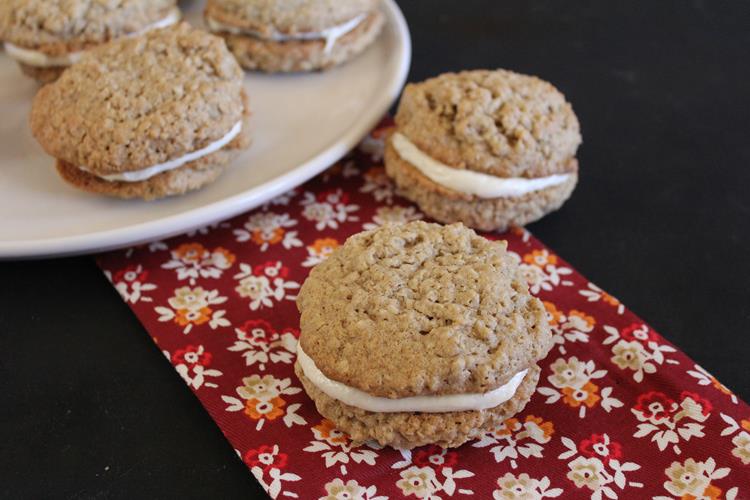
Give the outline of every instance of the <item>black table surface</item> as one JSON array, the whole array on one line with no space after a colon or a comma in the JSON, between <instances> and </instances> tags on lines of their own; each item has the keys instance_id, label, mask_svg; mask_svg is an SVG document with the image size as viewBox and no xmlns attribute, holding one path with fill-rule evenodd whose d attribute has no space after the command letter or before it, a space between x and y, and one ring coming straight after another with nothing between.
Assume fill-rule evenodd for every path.
<instances>
[{"instance_id":1,"label":"black table surface","mask_svg":"<svg viewBox=\"0 0 750 500\"><path fill-rule=\"evenodd\" d=\"M450 70L502 67L541 76L559 87L573 104L582 124L584 143L580 150L581 182L565 208L529 228L591 280L608 290L745 399L750 399L750 286L750 61L750 10L748 2L677 1L639 2L401 0L412 31L414 50L410 80L415 81ZM164 497L245 498L264 494L223 436L89 257L0 264L0 496L14 498L141 498Z\"/></svg>"}]
</instances>

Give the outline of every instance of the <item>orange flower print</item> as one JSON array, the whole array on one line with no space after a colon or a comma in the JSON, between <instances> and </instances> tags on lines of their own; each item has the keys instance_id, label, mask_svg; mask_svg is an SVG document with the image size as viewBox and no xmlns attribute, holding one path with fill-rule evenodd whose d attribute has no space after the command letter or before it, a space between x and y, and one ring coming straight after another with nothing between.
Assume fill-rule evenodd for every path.
<instances>
[{"instance_id":1,"label":"orange flower print","mask_svg":"<svg viewBox=\"0 0 750 500\"><path fill-rule=\"evenodd\" d=\"M282 241L285 233L285 230L279 227L266 231L259 229L252 231L252 241L259 245L269 244L271 245L276 244Z\"/></svg>"},{"instance_id":2,"label":"orange flower print","mask_svg":"<svg viewBox=\"0 0 750 500\"><path fill-rule=\"evenodd\" d=\"M569 322L574 323L578 326L588 331L594 327L596 323L595 319L593 316L585 314L586 313L576 310L571 310L568 314L568 318Z\"/></svg>"},{"instance_id":3,"label":"orange flower print","mask_svg":"<svg viewBox=\"0 0 750 500\"><path fill-rule=\"evenodd\" d=\"M730 397L733 393L723 384L715 377L714 376L710 376L711 383L713 386L715 388L726 395L730 395Z\"/></svg>"},{"instance_id":4,"label":"orange flower print","mask_svg":"<svg viewBox=\"0 0 750 500\"><path fill-rule=\"evenodd\" d=\"M750 432L750 419L742 419L740 423L742 428Z\"/></svg>"},{"instance_id":5,"label":"orange flower print","mask_svg":"<svg viewBox=\"0 0 750 500\"><path fill-rule=\"evenodd\" d=\"M543 304L546 310L547 319L551 326L555 326L559 325L562 320L563 316L562 312L552 302L544 301L543 300Z\"/></svg>"},{"instance_id":6,"label":"orange flower print","mask_svg":"<svg viewBox=\"0 0 750 500\"><path fill-rule=\"evenodd\" d=\"M190 324L197 325L203 324L210 320L213 311L209 307L204 307L199 309L180 309L176 310L175 318L175 322L181 326L186 326Z\"/></svg>"},{"instance_id":7,"label":"orange flower print","mask_svg":"<svg viewBox=\"0 0 750 500\"><path fill-rule=\"evenodd\" d=\"M530 429L540 429L542 434L541 439L545 442L549 440L554 433L554 426L553 422L549 421L544 421L543 418L532 415L528 415L525 419L525 426L527 430L526 433L528 434Z\"/></svg>"},{"instance_id":8,"label":"orange flower print","mask_svg":"<svg viewBox=\"0 0 750 500\"><path fill-rule=\"evenodd\" d=\"M284 213L263 212L251 214L242 227L234 230L236 241L241 242L250 241L259 247L260 251L265 252L272 245L280 245L286 249L304 246L298 237L298 232L290 229L298 223L288 215Z\"/></svg>"},{"instance_id":9,"label":"orange flower print","mask_svg":"<svg viewBox=\"0 0 750 500\"><path fill-rule=\"evenodd\" d=\"M598 394L599 387L591 382L588 382L580 388L565 387L560 391L564 394L563 401L570 406L576 408L581 406L582 404L589 408L594 407L601 398Z\"/></svg>"},{"instance_id":10,"label":"orange flower print","mask_svg":"<svg viewBox=\"0 0 750 500\"><path fill-rule=\"evenodd\" d=\"M511 435L520 428L520 423L518 419L514 418L510 418L505 420L495 431L496 436L509 436Z\"/></svg>"},{"instance_id":11,"label":"orange flower print","mask_svg":"<svg viewBox=\"0 0 750 500\"><path fill-rule=\"evenodd\" d=\"M218 247L213 250L214 260L220 260L224 262L228 268L236 261L236 256L228 250L222 247Z\"/></svg>"},{"instance_id":12,"label":"orange flower print","mask_svg":"<svg viewBox=\"0 0 750 500\"><path fill-rule=\"evenodd\" d=\"M206 248L201 243L186 243L181 245L172 251L174 257L183 261L184 262L198 262L203 259L207 252Z\"/></svg>"},{"instance_id":13,"label":"orange flower print","mask_svg":"<svg viewBox=\"0 0 750 500\"><path fill-rule=\"evenodd\" d=\"M312 253L314 253L319 256L327 256L331 254L339 245L338 241L333 238L324 238L320 239L316 239L313 244L308 247Z\"/></svg>"},{"instance_id":14,"label":"orange flower print","mask_svg":"<svg viewBox=\"0 0 750 500\"><path fill-rule=\"evenodd\" d=\"M601 296L601 300L606 303L612 306L616 306L620 305L620 301L605 291L600 292Z\"/></svg>"},{"instance_id":15,"label":"orange flower print","mask_svg":"<svg viewBox=\"0 0 750 500\"><path fill-rule=\"evenodd\" d=\"M305 267L312 267L322 262L339 246L339 242L333 238L321 238L315 240L311 245L307 246L308 256L302 265Z\"/></svg>"},{"instance_id":16,"label":"orange flower print","mask_svg":"<svg viewBox=\"0 0 750 500\"><path fill-rule=\"evenodd\" d=\"M344 433L336 428L332 422L327 419L323 419L319 424L313 427L313 432L317 440L324 440L331 444L340 445L345 445L350 441L348 436Z\"/></svg>"},{"instance_id":17,"label":"orange flower print","mask_svg":"<svg viewBox=\"0 0 750 500\"><path fill-rule=\"evenodd\" d=\"M254 398L246 400L244 413L250 418L254 420L266 419L267 420L272 421L281 416L284 415L284 408L286 403L282 398L277 396L269 400L262 400Z\"/></svg>"},{"instance_id":18,"label":"orange flower print","mask_svg":"<svg viewBox=\"0 0 750 500\"><path fill-rule=\"evenodd\" d=\"M530 253L523 256L523 261L528 264L537 266L542 268L548 265L557 265L558 259L556 255L550 253L546 250L534 250Z\"/></svg>"},{"instance_id":19,"label":"orange flower print","mask_svg":"<svg viewBox=\"0 0 750 500\"><path fill-rule=\"evenodd\" d=\"M722 493L723 493L721 489L711 484L710 483L703 493L705 499L712 500L720 500L722 497Z\"/></svg>"}]
</instances>

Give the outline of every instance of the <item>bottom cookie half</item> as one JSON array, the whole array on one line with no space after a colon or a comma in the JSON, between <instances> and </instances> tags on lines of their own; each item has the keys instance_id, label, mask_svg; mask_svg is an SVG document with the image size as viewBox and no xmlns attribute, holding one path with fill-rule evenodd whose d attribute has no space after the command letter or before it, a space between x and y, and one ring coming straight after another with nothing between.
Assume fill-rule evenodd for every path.
<instances>
[{"instance_id":1,"label":"bottom cookie half","mask_svg":"<svg viewBox=\"0 0 750 500\"><path fill-rule=\"evenodd\" d=\"M56 167L61 177L70 184L80 189L91 192L125 199L136 198L142 198L146 200L152 200L169 196L181 195L189 191L196 190L215 181L219 177L226 167L241 151L249 146L251 139L246 131L249 127L243 127L243 132L221 150L189 163L179 168L158 174L146 180L134 182L108 181L61 160L57 160Z\"/></svg>"},{"instance_id":2,"label":"bottom cookie half","mask_svg":"<svg viewBox=\"0 0 750 500\"><path fill-rule=\"evenodd\" d=\"M314 401L320 414L334 423L338 429L348 434L353 441L361 442L371 440L400 449L408 449L429 444L435 444L445 448L456 447L497 427L505 420L524 409L534 392L540 375L540 369L536 364L531 367L512 398L499 406L485 410L441 413L416 413L412 412L380 413L371 412L350 406L332 398L317 388L303 373L300 365L296 362L295 371L307 393Z\"/></svg>"}]
</instances>

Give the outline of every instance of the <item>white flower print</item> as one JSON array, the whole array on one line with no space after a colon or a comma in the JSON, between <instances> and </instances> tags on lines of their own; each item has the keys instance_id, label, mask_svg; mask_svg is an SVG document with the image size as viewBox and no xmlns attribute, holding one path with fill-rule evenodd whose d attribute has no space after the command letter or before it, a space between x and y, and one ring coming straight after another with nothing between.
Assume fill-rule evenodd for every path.
<instances>
[{"instance_id":1,"label":"white flower print","mask_svg":"<svg viewBox=\"0 0 750 500\"><path fill-rule=\"evenodd\" d=\"M574 356L568 359L559 358L550 365L551 374L547 378L553 387L538 387L536 391L547 397L546 404L552 404L562 399L563 403L572 408L578 408L579 418L584 418L587 410L598 405L607 412L611 412L615 408L623 407L623 402L612 396L613 387L600 387L592 381L605 377L607 371L603 369L597 369L593 361L580 361Z\"/></svg>"},{"instance_id":2,"label":"white flower print","mask_svg":"<svg viewBox=\"0 0 750 500\"><path fill-rule=\"evenodd\" d=\"M307 246L308 256L302 264L303 267L312 267L324 261L339 245L338 241L334 238L320 238L315 240L311 245Z\"/></svg>"},{"instance_id":3,"label":"white flower print","mask_svg":"<svg viewBox=\"0 0 750 500\"><path fill-rule=\"evenodd\" d=\"M216 369L210 368L212 357L211 353L205 351L202 345L189 345L184 348L176 350L171 356L167 351L164 351L165 356L170 360L178 373L181 376L188 386L194 389L199 389L202 387L216 388L219 386L210 380L211 377L217 377L222 376L222 372Z\"/></svg>"},{"instance_id":4,"label":"white flower print","mask_svg":"<svg viewBox=\"0 0 750 500\"><path fill-rule=\"evenodd\" d=\"M286 427L291 427L295 425L306 425L306 420L296 413L302 405L298 403L288 405L286 400L281 396L297 394L301 392L300 388L292 386L289 378L280 379L270 375L261 376L257 374L242 378L243 385L235 389L242 400L232 396L223 395L222 400L228 404L226 411L231 412L237 412L241 411L250 419L256 421L256 431L260 431L267 421L273 422L280 418Z\"/></svg>"},{"instance_id":5,"label":"white flower print","mask_svg":"<svg viewBox=\"0 0 750 500\"><path fill-rule=\"evenodd\" d=\"M288 214L279 214L271 212L259 212L251 215L241 229L235 229L233 232L237 241L242 242L253 241L263 253L271 246L279 244L286 249L304 246L298 237L298 232L288 230L288 228L295 226L297 221L290 218Z\"/></svg>"},{"instance_id":6,"label":"white flower print","mask_svg":"<svg viewBox=\"0 0 750 500\"><path fill-rule=\"evenodd\" d=\"M278 445L263 445L258 448L249 450L242 458L260 484L273 499L278 498L281 493L282 485L284 481L291 482L301 481L301 477L291 472L282 472L287 465L288 457L286 453L280 452ZM290 491L284 491L282 495L298 499L299 495ZM271 481L267 483L266 474Z\"/></svg>"},{"instance_id":7,"label":"white flower print","mask_svg":"<svg viewBox=\"0 0 750 500\"><path fill-rule=\"evenodd\" d=\"M459 488L456 480L474 477L474 473L468 470L458 468L459 462L459 453L453 450L449 450L433 445L414 450L399 450L403 459L395 463L390 468L397 469L406 469L400 473L401 479L396 483L405 495L411 494L421 498L440 498L434 493L444 493L448 496L452 496L456 493L463 495L473 495L474 491L464 488Z\"/></svg>"},{"instance_id":8,"label":"white flower print","mask_svg":"<svg viewBox=\"0 0 750 500\"><path fill-rule=\"evenodd\" d=\"M364 224L363 229L368 230L375 229L386 224L399 224L421 219L423 216L412 206L405 207L399 206L382 206L377 209L372 221Z\"/></svg>"},{"instance_id":9,"label":"white flower print","mask_svg":"<svg viewBox=\"0 0 750 500\"><path fill-rule=\"evenodd\" d=\"M683 391L676 401L664 393L656 391L650 391L639 396L631 411L640 422L633 436L637 438L651 436L651 441L656 443L659 450L664 451L670 444L675 453L679 455L681 451L678 443L682 440L687 441L694 437L704 437L703 424L709 416L712 410L712 405L706 400L694 393Z\"/></svg>"},{"instance_id":10,"label":"white flower print","mask_svg":"<svg viewBox=\"0 0 750 500\"><path fill-rule=\"evenodd\" d=\"M360 208L356 205L348 204L349 196L340 189L315 194L310 192L305 193L300 203L304 208L302 214L305 219L315 222L316 229L320 231L326 228L337 229L341 223L356 221L359 219L352 214Z\"/></svg>"},{"instance_id":11,"label":"white flower print","mask_svg":"<svg viewBox=\"0 0 750 500\"><path fill-rule=\"evenodd\" d=\"M738 397L729 389L701 366L695 364L693 370L686 371L689 375L697 380L698 385L705 386L711 385L717 390L729 397L733 404L738 404Z\"/></svg>"},{"instance_id":12,"label":"white flower print","mask_svg":"<svg viewBox=\"0 0 750 500\"><path fill-rule=\"evenodd\" d=\"M716 461L710 457L701 463L690 457L683 462L675 461L664 471L668 479L664 484L664 488L672 495L682 498L710 499L722 498L722 490L711 483L713 480L725 478L730 474L730 468L716 468ZM728 490L723 498L734 500L737 496L737 487ZM672 497L656 496L653 500L665 500Z\"/></svg>"},{"instance_id":13,"label":"white flower print","mask_svg":"<svg viewBox=\"0 0 750 500\"><path fill-rule=\"evenodd\" d=\"M513 252L509 252L512 257L519 262L519 266L529 286L530 293L537 294L541 291L550 291L559 286L572 286L573 282L565 278L573 274L572 269L562 266L558 266L559 262L559 258L555 255L550 253L546 250L532 250L530 253L524 254L522 258L517 254Z\"/></svg>"},{"instance_id":14,"label":"white flower print","mask_svg":"<svg viewBox=\"0 0 750 500\"><path fill-rule=\"evenodd\" d=\"M491 433L486 434L471 445L476 448L482 448L491 446L490 451L497 463L509 459L511 467L514 469L518 467L517 461L519 457L528 458L543 458L544 445L550 441L554 431L554 424L550 421L545 421L541 418L533 415L528 415L523 419L513 417L508 419Z\"/></svg>"},{"instance_id":15,"label":"white flower print","mask_svg":"<svg viewBox=\"0 0 750 500\"><path fill-rule=\"evenodd\" d=\"M218 290L206 290L201 287L192 288L186 286L175 290L173 297L168 299L168 303L171 308L160 306L155 307L155 311L160 315L157 321L164 322L171 321L183 327L183 333L188 334L196 326L206 324L214 330L220 327L227 327L231 324L224 316L226 310L215 310L212 306L226 302L227 298L220 296Z\"/></svg>"},{"instance_id":16,"label":"white flower print","mask_svg":"<svg viewBox=\"0 0 750 500\"><path fill-rule=\"evenodd\" d=\"M440 485L436 478L434 470L429 467L421 467L413 466L400 472L401 479L397 481L396 485L400 488L404 496L413 496L423 499L440 499L435 495L440 489Z\"/></svg>"},{"instance_id":17,"label":"white flower print","mask_svg":"<svg viewBox=\"0 0 750 500\"><path fill-rule=\"evenodd\" d=\"M336 478L325 485L326 494L318 500L387 500L387 496L378 496L376 486L365 487L360 485L356 480L349 480L345 482L340 478Z\"/></svg>"},{"instance_id":18,"label":"white flower print","mask_svg":"<svg viewBox=\"0 0 750 500\"><path fill-rule=\"evenodd\" d=\"M611 441L609 435L605 434L593 434L578 445L573 440L562 436L561 441L566 450L557 457L562 460L567 460L573 457L577 457L568 463L569 470L567 476L578 488L591 490L590 498L594 499L609 498L618 498L615 488L622 490L629 488L642 488L644 484L627 480L626 473L641 469L639 464L621 461L622 455L622 448L620 443Z\"/></svg>"},{"instance_id":19,"label":"white flower print","mask_svg":"<svg viewBox=\"0 0 750 500\"><path fill-rule=\"evenodd\" d=\"M384 142L382 137L375 137L374 135L370 134L363 139L359 146L360 151L361 151L369 156L371 161L377 163L382 162L384 155Z\"/></svg>"},{"instance_id":20,"label":"white flower print","mask_svg":"<svg viewBox=\"0 0 750 500\"><path fill-rule=\"evenodd\" d=\"M250 299L249 308L254 311L264 307L273 307L273 301L290 300L295 300L297 295L290 295L288 291L297 289L301 286L297 282L286 280L290 270L279 261L269 261L263 264L252 267L242 262L239 266L241 272L233 277L239 282L235 289L239 296Z\"/></svg>"},{"instance_id":21,"label":"white flower print","mask_svg":"<svg viewBox=\"0 0 750 500\"><path fill-rule=\"evenodd\" d=\"M745 465L750 465L750 419L743 420L738 424L736 420L730 416L720 412L720 416L727 425L722 431L720 436L729 436L735 434L731 442L734 447L730 453L737 458Z\"/></svg>"},{"instance_id":22,"label":"white flower print","mask_svg":"<svg viewBox=\"0 0 750 500\"><path fill-rule=\"evenodd\" d=\"M539 500L545 498L555 498L560 496L563 491L561 488L550 488L551 482L547 476L537 479L532 478L526 473L522 473L517 476L511 473L507 473L501 477L497 481L498 488L492 492L494 500Z\"/></svg>"},{"instance_id":23,"label":"white flower print","mask_svg":"<svg viewBox=\"0 0 750 500\"><path fill-rule=\"evenodd\" d=\"M588 302L595 302L602 301L613 307L615 307L618 314L623 314L625 310L624 305L617 299L589 281L586 289L579 290L579 294L586 298Z\"/></svg>"},{"instance_id":24,"label":"white flower print","mask_svg":"<svg viewBox=\"0 0 750 500\"><path fill-rule=\"evenodd\" d=\"M603 329L610 335L603 341L603 345L609 345L614 343L612 350L613 355L611 361L621 369L633 371L633 379L637 382L642 382L644 378L644 373L651 374L656 372L658 366L666 363L678 365L678 361L666 358L664 354L677 352L672 346L659 344L658 336L645 324L635 323L620 331L616 328L605 324Z\"/></svg>"},{"instance_id":25,"label":"white flower print","mask_svg":"<svg viewBox=\"0 0 750 500\"><path fill-rule=\"evenodd\" d=\"M148 296L147 293L156 289L156 285L147 281L149 273L143 269L143 265L130 265L118 271L113 274L109 271L105 271L105 275L113 285L122 298L126 303L135 304L139 302L152 302L153 298Z\"/></svg>"},{"instance_id":26,"label":"white flower print","mask_svg":"<svg viewBox=\"0 0 750 500\"><path fill-rule=\"evenodd\" d=\"M209 250L199 243L185 243L172 250L170 260L161 266L164 269L174 269L177 273L177 280L189 280L190 285L195 285L198 278L220 278L225 270L229 269L235 261L235 255L223 248L219 247Z\"/></svg>"},{"instance_id":27,"label":"white flower print","mask_svg":"<svg viewBox=\"0 0 750 500\"><path fill-rule=\"evenodd\" d=\"M566 342L574 343L578 342L585 343L589 342L589 335L594 329L596 322L593 316L588 315L584 312L573 309L566 314L554 304L548 301L544 301L547 319L553 334L553 341L562 355L567 353L565 346Z\"/></svg>"},{"instance_id":28,"label":"white flower print","mask_svg":"<svg viewBox=\"0 0 750 500\"><path fill-rule=\"evenodd\" d=\"M352 461L356 463L364 463L373 466L378 456L375 450L383 448L376 443L370 442L363 444L356 444L344 433L336 428L331 421L324 419L312 428L314 439L303 451L314 453L320 453L327 468L340 464L339 472L343 475L349 474L346 465Z\"/></svg>"},{"instance_id":29,"label":"white flower print","mask_svg":"<svg viewBox=\"0 0 750 500\"><path fill-rule=\"evenodd\" d=\"M394 186L385 172L385 169L381 166L373 166L363 173L364 182L359 192L371 194L376 201L390 203L394 194Z\"/></svg>"},{"instance_id":30,"label":"white flower print","mask_svg":"<svg viewBox=\"0 0 750 500\"><path fill-rule=\"evenodd\" d=\"M257 365L260 370L265 370L268 363L276 363L291 364L295 360L298 332L292 329L287 329L281 332L275 331L265 319L247 320L241 327L235 329L237 339L232 346L228 347L228 351L241 352L247 366Z\"/></svg>"}]
</instances>

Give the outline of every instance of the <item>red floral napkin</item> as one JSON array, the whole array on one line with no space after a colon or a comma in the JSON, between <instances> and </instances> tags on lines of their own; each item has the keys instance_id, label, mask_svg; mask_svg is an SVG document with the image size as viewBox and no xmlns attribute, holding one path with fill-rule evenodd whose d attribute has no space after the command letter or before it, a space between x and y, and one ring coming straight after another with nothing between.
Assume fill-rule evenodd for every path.
<instances>
[{"instance_id":1,"label":"red floral napkin","mask_svg":"<svg viewBox=\"0 0 750 500\"><path fill-rule=\"evenodd\" d=\"M532 292L543 300L555 335L555 345L545 361L537 391L525 410L482 438L449 452L433 446L402 452L372 444L357 446L318 414L293 372L299 319L294 299L309 270L352 234L389 222L422 218L417 208L397 197L381 166L383 124L355 152L312 181L251 212L174 239L99 256L98 263L153 337L161 350L204 405L255 477L272 497L311 498L436 498L477 496L483 498L750 498L750 407L608 294L586 279L523 229L503 234L527 276Z\"/></svg>"}]
</instances>

